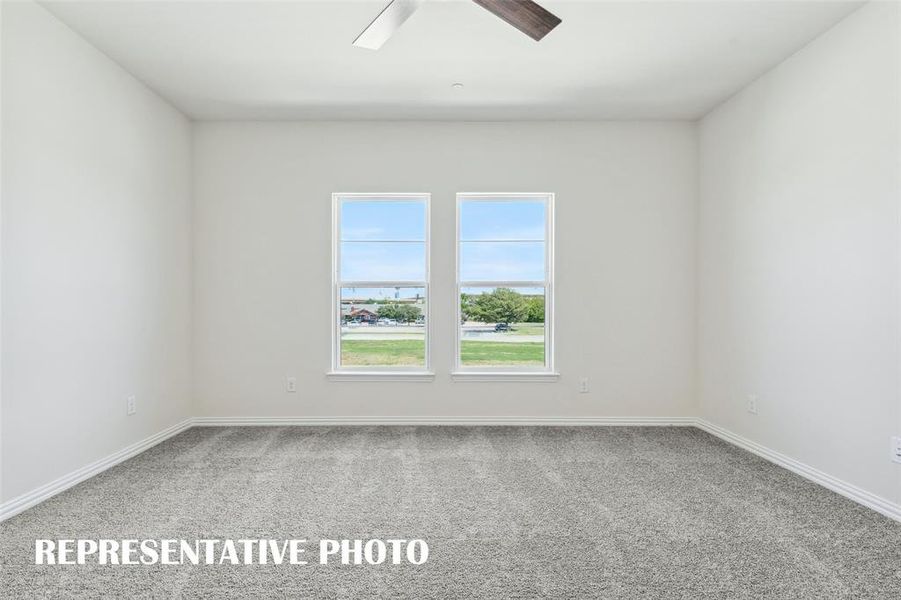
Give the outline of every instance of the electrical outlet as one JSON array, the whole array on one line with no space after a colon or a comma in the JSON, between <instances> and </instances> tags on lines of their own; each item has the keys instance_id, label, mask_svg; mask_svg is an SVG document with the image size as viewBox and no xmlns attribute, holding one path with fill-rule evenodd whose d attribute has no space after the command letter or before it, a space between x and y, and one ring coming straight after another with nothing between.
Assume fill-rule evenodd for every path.
<instances>
[{"instance_id":1,"label":"electrical outlet","mask_svg":"<svg viewBox=\"0 0 901 600\"><path fill-rule=\"evenodd\" d=\"M756 395L747 395L747 412L754 415L758 415L758 399Z\"/></svg>"},{"instance_id":2,"label":"electrical outlet","mask_svg":"<svg viewBox=\"0 0 901 600\"><path fill-rule=\"evenodd\" d=\"M901 436L895 436L891 438L891 458L893 462L901 463Z\"/></svg>"},{"instance_id":3,"label":"electrical outlet","mask_svg":"<svg viewBox=\"0 0 901 600\"><path fill-rule=\"evenodd\" d=\"M297 381L296 377L286 377L286 392L291 393L295 393L297 390Z\"/></svg>"},{"instance_id":4,"label":"electrical outlet","mask_svg":"<svg viewBox=\"0 0 901 600\"><path fill-rule=\"evenodd\" d=\"M127 415L134 415L136 412L136 395L129 395L126 402L126 407Z\"/></svg>"},{"instance_id":5,"label":"electrical outlet","mask_svg":"<svg viewBox=\"0 0 901 600\"><path fill-rule=\"evenodd\" d=\"M589 393L589 378L584 377L579 380L579 390L578 388L579 393Z\"/></svg>"}]
</instances>

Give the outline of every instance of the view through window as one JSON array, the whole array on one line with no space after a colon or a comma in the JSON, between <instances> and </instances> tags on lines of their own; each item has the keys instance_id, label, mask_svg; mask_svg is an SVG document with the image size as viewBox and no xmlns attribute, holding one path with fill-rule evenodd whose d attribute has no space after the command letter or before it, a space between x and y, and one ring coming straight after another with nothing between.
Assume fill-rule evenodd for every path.
<instances>
[{"instance_id":1,"label":"view through window","mask_svg":"<svg viewBox=\"0 0 901 600\"><path fill-rule=\"evenodd\" d=\"M459 194L458 199L458 257L459 329L456 366L460 370L495 370L522 371L551 369L550 332L552 302L551 275L552 196L548 194L499 194L485 195Z\"/></svg>"},{"instance_id":2,"label":"view through window","mask_svg":"<svg viewBox=\"0 0 901 600\"><path fill-rule=\"evenodd\" d=\"M425 369L428 364L427 324L428 268L428 195L336 195L336 298L338 306L335 365L343 369Z\"/></svg>"}]
</instances>

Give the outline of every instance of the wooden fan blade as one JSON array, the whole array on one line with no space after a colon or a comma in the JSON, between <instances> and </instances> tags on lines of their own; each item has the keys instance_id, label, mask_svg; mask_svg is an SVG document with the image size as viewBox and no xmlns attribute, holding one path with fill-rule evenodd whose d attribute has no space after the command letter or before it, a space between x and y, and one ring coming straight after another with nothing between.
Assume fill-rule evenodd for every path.
<instances>
[{"instance_id":1,"label":"wooden fan blade","mask_svg":"<svg viewBox=\"0 0 901 600\"><path fill-rule=\"evenodd\" d=\"M472 0L477 4L499 17L535 40L539 41L563 21L542 7L532 0Z\"/></svg>"}]
</instances>

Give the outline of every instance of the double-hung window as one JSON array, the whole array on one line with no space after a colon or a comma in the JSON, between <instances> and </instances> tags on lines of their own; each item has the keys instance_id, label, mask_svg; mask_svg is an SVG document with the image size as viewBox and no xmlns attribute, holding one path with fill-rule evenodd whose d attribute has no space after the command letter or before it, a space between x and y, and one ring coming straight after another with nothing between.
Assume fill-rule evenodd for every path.
<instances>
[{"instance_id":1,"label":"double-hung window","mask_svg":"<svg viewBox=\"0 0 901 600\"><path fill-rule=\"evenodd\" d=\"M332 368L333 374L427 375L429 370L429 194L333 194L333 347Z\"/></svg>"},{"instance_id":2,"label":"double-hung window","mask_svg":"<svg viewBox=\"0 0 901 600\"><path fill-rule=\"evenodd\" d=\"M554 379L553 332L553 194L463 194L457 196L456 375L462 378L517 376Z\"/></svg>"}]
</instances>

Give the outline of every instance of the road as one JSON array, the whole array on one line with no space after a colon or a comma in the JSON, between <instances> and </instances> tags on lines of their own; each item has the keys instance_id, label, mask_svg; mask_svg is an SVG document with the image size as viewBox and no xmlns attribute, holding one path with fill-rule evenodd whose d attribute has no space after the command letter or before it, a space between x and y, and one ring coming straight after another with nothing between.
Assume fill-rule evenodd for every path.
<instances>
[{"instance_id":1,"label":"road","mask_svg":"<svg viewBox=\"0 0 901 600\"><path fill-rule=\"evenodd\" d=\"M342 340L377 340L381 341L398 340L423 340L424 326L359 326L357 327L342 327ZM463 326L463 341L477 341L511 343L525 343L529 342L544 343L544 335L521 335L509 332L494 332L493 327L481 326Z\"/></svg>"}]
</instances>

